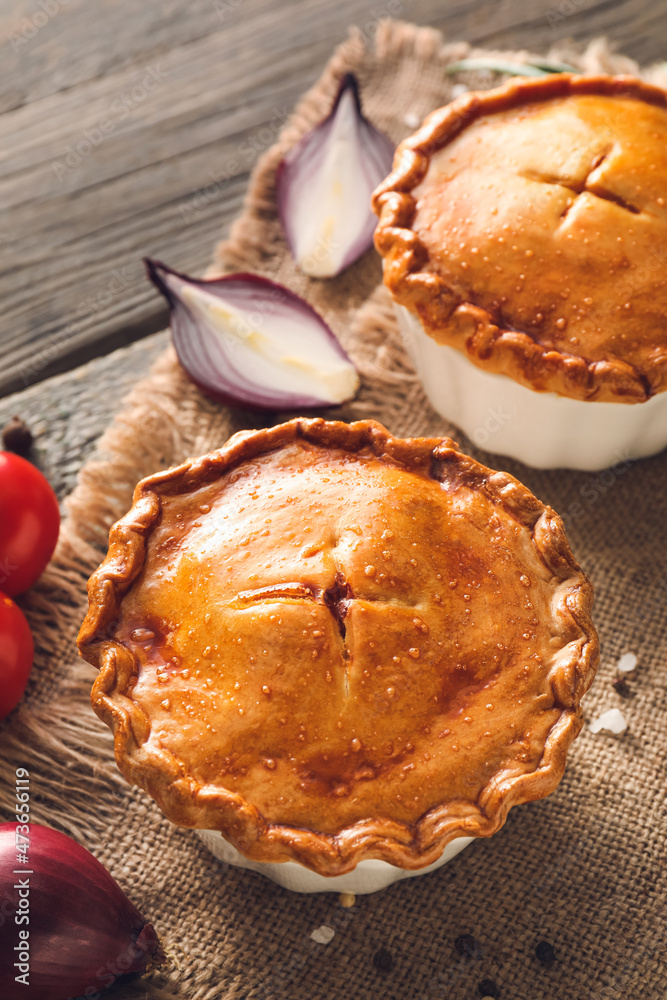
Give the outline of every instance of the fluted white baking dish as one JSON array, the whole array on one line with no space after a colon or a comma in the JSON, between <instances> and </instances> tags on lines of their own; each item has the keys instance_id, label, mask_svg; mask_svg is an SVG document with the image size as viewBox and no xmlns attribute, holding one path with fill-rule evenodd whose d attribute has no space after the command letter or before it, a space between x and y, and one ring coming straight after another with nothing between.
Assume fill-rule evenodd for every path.
<instances>
[{"instance_id":1,"label":"fluted white baking dish","mask_svg":"<svg viewBox=\"0 0 667 1000\"><path fill-rule=\"evenodd\" d=\"M395 304L401 334L432 406L443 416L462 430L474 444L492 453L506 455L536 468L566 468L595 471L657 453L667 446L667 392L660 393L646 402L633 404L581 401L546 392L537 392L504 375L487 372L476 366L458 349L438 343L426 333L417 317L404 307Z\"/></svg>"},{"instance_id":2,"label":"fluted white baking dish","mask_svg":"<svg viewBox=\"0 0 667 1000\"><path fill-rule=\"evenodd\" d=\"M380 860L365 860L360 862L353 871L346 874L332 877L322 876L295 862L272 863L249 860L223 838L220 832L211 830L197 830L198 834L204 843L218 859L235 866L260 873L287 889L298 892L348 892L356 894L364 894L376 891L404 878L423 875L434 871L451 859L475 838L461 837L450 842L439 859L427 867L417 870L407 870L399 868Z\"/></svg>"}]
</instances>

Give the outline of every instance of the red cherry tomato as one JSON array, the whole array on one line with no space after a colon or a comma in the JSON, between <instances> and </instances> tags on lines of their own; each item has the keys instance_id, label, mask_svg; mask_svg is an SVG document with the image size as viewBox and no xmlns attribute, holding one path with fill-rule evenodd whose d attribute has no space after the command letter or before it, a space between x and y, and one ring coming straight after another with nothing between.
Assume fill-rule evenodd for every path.
<instances>
[{"instance_id":1,"label":"red cherry tomato","mask_svg":"<svg viewBox=\"0 0 667 1000\"><path fill-rule=\"evenodd\" d=\"M0 452L0 590L12 596L21 593L30 587L42 573L53 553L58 536L60 519L57 499L48 481L36 467L21 457L9 452Z\"/></svg>"},{"instance_id":2,"label":"red cherry tomato","mask_svg":"<svg viewBox=\"0 0 667 1000\"><path fill-rule=\"evenodd\" d=\"M17 704L25 689L33 662L34 647L30 628L25 617L13 600L0 592L0 718L7 716Z\"/></svg>"}]
</instances>

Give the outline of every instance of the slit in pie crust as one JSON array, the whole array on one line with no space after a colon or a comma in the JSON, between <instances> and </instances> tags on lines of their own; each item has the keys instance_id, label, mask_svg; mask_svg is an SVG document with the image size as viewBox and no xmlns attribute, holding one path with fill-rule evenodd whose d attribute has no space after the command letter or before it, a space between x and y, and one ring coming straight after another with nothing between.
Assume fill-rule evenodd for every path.
<instances>
[{"instance_id":1,"label":"slit in pie crust","mask_svg":"<svg viewBox=\"0 0 667 1000\"><path fill-rule=\"evenodd\" d=\"M489 836L502 826L510 806L547 796L563 775L567 750L582 726L580 702L597 669L598 643L590 617L592 588L572 557L560 519L509 474L489 470L458 450L450 439L397 439L374 421L343 423L301 418L268 429L237 434L220 450L139 482L130 512L112 528L108 556L89 582L90 607L78 639L82 655L101 670L93 688L92 707L113 730L117 763L127 780L146 789L175 824L220 832L248 858L261 861L295 861L323 875L339 875L374 857L411 870L427 866L458 836Z\"/></svg>"},{"instance_id":2,"label":"slit in pie crust","mask_svg":"<svg viewBox=\"0 0 667 1000\"><path fill-rule=\"evenodd\" d=\"M398 146L392 173L373 194L373 206L380 218L374 242L384 261L384 280L395 301L417 315L424 329L436 342L453 346L484 371L507 375L528 388L585 401L639 403L667 389L667 92L632 77L561 75L532 79L514 79L491 91L468 93L430 115L420 129Z\"/></svg>"}]
</instances>

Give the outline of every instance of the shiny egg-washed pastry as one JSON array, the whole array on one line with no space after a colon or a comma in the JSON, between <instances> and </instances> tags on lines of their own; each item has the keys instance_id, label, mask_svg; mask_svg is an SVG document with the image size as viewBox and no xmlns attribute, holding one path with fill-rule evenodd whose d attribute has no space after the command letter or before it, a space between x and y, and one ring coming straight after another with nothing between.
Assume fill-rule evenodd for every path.
<instances>
[{"instance_id":1,"label":"shiny egg-washed pastry","mask_svg":"<svg viewBox=\"0 0 667 1000\"><path fill-rule=\"evenodd\" d=\"M140 481L129 513L112 529L108 556L89 582L90 608L78 639L82 655L101 670L93 690L93 708L113 728L117 763L127 779L149 791L173 823L217 831L249 858L261 861L295 861L325 876L348 872L362 859L378 858L412 870L432 864L455 837L491 835L502 826L510 806L546 796L562 777L568 748L582 726L580 703L597 667L598 645L590 617L592 588L571 555L560 519L509 474L491 471L457 450L451 439L395 439L376 421L345 423L298 419L269 429L235 434L221 450Z\"/></svg>"},{"instance_id":2,"label":"shiny egg-washed pastry","mask_svg":"<svg viewBox=\"0 0 667 1000\"><path fill-rule=\"evenodd\" d=\"M495 90L467 94L429 116L422 127L398 147L393 172L374 194L374 207L380 218L375 243L384 260L385 281L396 302L417 316L427 334L440 344L451 345L486 372L503 374L532 389L584 401L642 403L667 389L667 92L631 77L561 75L538 79L513 79Z\"/></svg>"}]
</instances>

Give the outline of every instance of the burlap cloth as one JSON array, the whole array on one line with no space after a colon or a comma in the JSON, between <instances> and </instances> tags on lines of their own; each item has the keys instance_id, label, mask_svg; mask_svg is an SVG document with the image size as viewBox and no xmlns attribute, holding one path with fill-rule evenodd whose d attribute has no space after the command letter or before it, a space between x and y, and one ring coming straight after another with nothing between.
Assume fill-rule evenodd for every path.
<instances>
[{"instance_id":1,"label":"burlap cloth","mask_svg":"<svg viewBox=\"0 0 667 1000\"><path fill-rule=\"evenodd\" d=\"M100 441L99 457L84 468L74 492L54 563L26 603L39 649L28 696L5 726L0 744L4 818L13 815L14 769L22 765L31 771L33 817L71 833L92 849L157 928L170 958L166 968L147 983L120 987L122 997L250 998L405 998L463 1000L480 996L480 981L494 981L503 1000L591 1000L604 997L662 1000L667 996L665 949L667 658L665 653L667 580L667 464L664 455L598 474L535 471L477 450L430 409L399 341L385 295L376 291L381 269L373 251L336 280L310 281L296 273L276 219L272 174L283 149L327 112L341 71L352 70L359 76L366 113L398 142L426 112L450 100L454 86L489 87L499 79L486 72L449 77L442 71L449 61L473 54L465 43L446 44L434 30L387 22L372 41L353 31L254 173L242 216L217 254L215 270L248 269L271 275L302 294L324 314L360 368L364 382L359 397L332 416L379 418L395 435L454 434L477 458L512 472L565 517L573 550L596 587L596 616L603 650L601 671L585 704L588 719L611 706L621 707L630 726L621 738L584 731L572 750L565 779L550 799L515 809L501 833L475 843L435 874L403 882L343 909L337 895L293 895L260 876L217 863L191 831L176 829L145 794L126 785L113 764L111 736L88 706L93 669L78 659L74 641L85 608L85 581L104 553L108 528L128 508L134 484L141 476L220 446L236 429L284 419L292 414L259 415L224 409L205 400L186 378L169 349L127 399L123 410ZM550 53L588 71L639 71L635 64L594 42L584 53L563 47ZM636 652L640 662L629 683L633 696L623 701L611 686L618 657L625 652ZM555 946L556 962L548 971L535 959L534 948L543 939ZM479 946L472 957L459 956L453 941L464 932L473 935ZM309 935L324 923L336 932L329 945L317 944ZM383 947L393 958L390 971L378 969L372 958ZM657 68L643 75L667 85ZM504 52L502 57L522 60L527 54Z\"/></svg>"}]
</instances>

